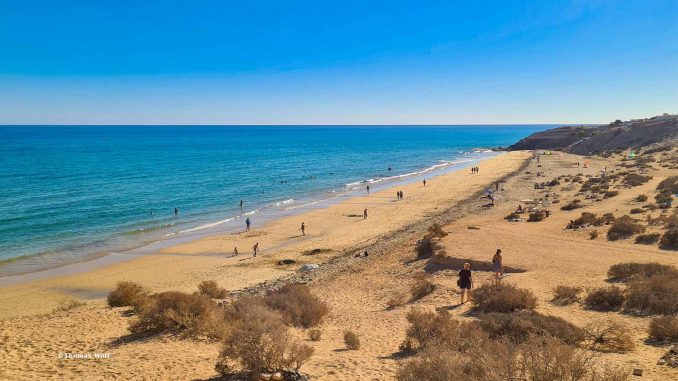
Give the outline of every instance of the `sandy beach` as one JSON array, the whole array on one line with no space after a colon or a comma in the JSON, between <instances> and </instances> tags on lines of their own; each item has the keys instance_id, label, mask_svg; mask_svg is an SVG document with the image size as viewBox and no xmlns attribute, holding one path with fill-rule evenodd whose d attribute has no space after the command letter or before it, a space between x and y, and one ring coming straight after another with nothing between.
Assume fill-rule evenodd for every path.
<instances>
[{"instance_id":1,"label":"sandy beach","mask_svg":"<svg viewBox=\"0 0 678 381\"><path fill-rule=\"evenodd\" d=\"M631 240L608 242L603 235L592 241L587 231L565 230L567 223L585 212L628 214L638 194L650 194L660 181L673 173L667 168L653 168L652 180L640 186L621 190L618 196L597 202L586 200L584 209L563 212L554 204L552 216L538 223L509 223L503 218L525 199L538 199L550 190L534 189L533 183L565 175L592 175L619 162L620 157L587 159L587 169L573 165L583 158L557 152L537 163L531 151L510 152L480 162L478 175L466 169L429 179L426 184L416 183L360 196L329 207L274 221L262 226L253 225L252 231L213 236L169 248L154 254L73 275L38 280L5 287L0 290L0 377L4 379L209 379L217 376L213 366L221 345L213 342L182 340L168 335L120 344L115 340L126 334L131 316L121 308L107 308L104 298L121 279L139 282L155 292L171 290L193 292L202 280L214 280L234 294L263 291L283 282L302 278L330 306L330 314L321 325L323 340L311 343L316 353L302 369L315 380L392 380L398 367L397 351L407 326L405 315L413 306L432 310L446 308L459 319L474 319L468 313L470 305L457 306L456 271L446 268L433 268L425 261L412 261L414 244L434 221L441 223L448 234L442 241L448 256L488 261L498 247L504 251L506 264L527 271L511 275L506 281L529 289L538 297L538 311L560 317L580 326L602 317L623 321L633 329L636 349L624 354L602 354L602 360L620 366L645 369L644 380L668 380L678 378L678 372L670 367L654 365L667 348L645 344L648 318L588 311L578 306L557 307L549 303L554 286L574 283L585 288L605 285L607 268L618 262L656 262L678 266L676 254L653 246L637 245ZM387 310L386 301L407 291L413 274L427 268L436 290L418 301ZM347 329L355 330L363 344L360 351L343 351L342 333ZM59 359L59 353L96 353L110 353L110 359ZM564 183L555 191L563 204L573 198L577 190ZM481 197L485 188L497 186L498 201L494 207L483 207L490 201ZM298 269L308 262L321 267L310 275L300 275ZM476 283L492 282L490 272L476 271ZM57 307L65 300L77 300L85 304L62 310ZM260 253L253 259L252 246L259 242ZM405 198L397 202L395 192L402 189ZM277 263L284 259L296 261L288 266ZM355 258L355 254L368 251L369 257ZM314 249L321 249L317 255L303 255ZM542 179L534 176L540 170L546 174ZM297 336L306 337L303 331L294 329ZM300 230L302 221L306 227L305 237ZM238 247L239 255L233 256L233 248Z\"/></svg>"}]
</instances>

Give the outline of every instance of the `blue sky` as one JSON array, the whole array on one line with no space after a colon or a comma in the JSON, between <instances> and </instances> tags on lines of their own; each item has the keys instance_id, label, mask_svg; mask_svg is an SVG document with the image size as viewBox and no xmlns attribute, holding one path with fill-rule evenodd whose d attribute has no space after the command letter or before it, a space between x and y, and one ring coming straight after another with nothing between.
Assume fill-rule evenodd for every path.
<instances>
[{"instance_id":1,"label":"blue sky","mask_svg":"<svg viewBox=\"0 0 678 381\"><path fill-rule=\"evenodd\" d=\"M0 124L473 124L496 123L595 123L678 112L678 1L378 1L70 1L0 1Z\"/></svg>"}]
</instances>

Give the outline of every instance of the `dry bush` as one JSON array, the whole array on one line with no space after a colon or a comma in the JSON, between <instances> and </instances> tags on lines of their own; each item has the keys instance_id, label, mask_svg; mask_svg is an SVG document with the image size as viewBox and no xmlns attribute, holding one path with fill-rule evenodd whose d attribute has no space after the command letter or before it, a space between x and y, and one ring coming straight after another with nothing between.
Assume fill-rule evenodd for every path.
<instances>
[{"instance_id":1,"label":"dry bush","mask_svg":"<svg viewBox=\"0 0 678 381\"><path fill-rule=\"evenodd\" d=\"M640 235L635 238L634 243L639 244L651 245L656 243L659 241L660 235L659 233L651 233L649 234L644 234Z\"/></svg>"},{"instance_id":2,"label":"dry bush","mask_svg":"<svg viewBox=\"0 0 678 381\"><path fill-rule=\"evenodd\" d=\"M617 218L608 231L607 236L608 240L613 241L628 238L635 234L642 232L645 228L640 224L636 223L634 219L626 215Z\"/></svg>"},{"instance_id":3,"label":"dry bush","mask_svg":"<svg viewBox=\"0 0 678 381\"><path fill-rule=\"evenodd\" d=\"M556 305L563 306L569 305L580 301L579 293L582 291L580 287L577 287L562 285L559 286L555 287L553 292L554 296L551 302Z\"/></svg>"},{"instance_id":4,"label":"dry bush","mask_svg":"<svg viewBox=\"0 0 678 381\"><path fill-rule=\"evenodd\" d=\"M672 266L661 264L656 262L646 263L627 262L625 263L621 263L611 266L607 273L608 279L611 281L626 282L639 278L647 278L655 275L666 274L673 274L674 276L678 276L678 269Z\"/></svg>"},{"instance_id":5,"label":"dry bush","mask_svg":"<svg viewBox=\"0 0 678 381\"><path fill-rule=\"evenodd\" d=\"M511 220L520 219L520 215L519 214L515 212L511 212L511 213L503 218L506 220Z\"/></svg>"},{"instance_id":6,"label":"dry bush","mask_svg":"<svg viewBox=\"0 0 678 381\"><path fill-rule=\"evenodd\" d=\"M537 212L531 213L530 213L527 221L530 222L539 222L545 219L546 218L546 214L544 212L538 211Z\"/></svg>"},{"instance_id":7,"label":"dry bush","mask_svg":"<svg viewBox=\"0 0 678 381\"><path fill-rule=\"evenodd\" d=\"M445 381L456 380L465 381L474 380L464 372L469 368L469 359L458 352L442 347L444 348L432 348L424 350L417 356L403 363L396 373L396 380L401 381Z\"/></svg>"},{"instance_id":8,"label":"dry bush","mask_svg":"<svg viewBox=\"0 0 678 381\"><path fill-rule=\"evenodd\" d=\"M461 327L460 321L456 320L446 311L442 310L436 313L413 308L408 313L406 317L409 324L406 333L406 338L401 346L401 350L406 351L410 351L428 347L437 342L444 342L448 344L455 342L459 334Z\"/></svg>"},{"instance_id":9,"label":"dry bush","mask_svg":"<svg viewBox=\"0 0 678 381\"><path fill-rule=\"evenodd\" d=\"M628 185L633 187L641 185L647 182L653 178L650 176L642 175L635 173L629 173L624 179L624 184Z\"/></svg>"},{"instance_id":10,"label":"dry bush","mask_svg":"<svg viewBox=\"0 0 678 381\"><path fill-rule=\"evenodd\" d=\"M138 318L130 324L129 329L131 333L140 335L149 334L168 333L177 334L187 337L198 337L205 336L215 338L220 337L222 328L224 323L221 311L207 296L198 294L187 294L179 292L171 291L152 295L141 307Z\"/></svg>"},{"instance_id":11,"label":"dry bush","mask_svg":"<svg viewBox=\"0 0 678 381\"><path fill-rule=\"evenodd\" d=\"M149 295L149 291L139 284L134 282L126 281L117 282L116 288L107 296L107 302L110 307L115 307L132 306L138 311L147 300Z\"/></svg>"},{"instance_id":12,"label":"dry bush","mask_svg":"<svg viewBox=\"0 0 678 381\"><path fill-rule=\"evenodd\" d=\"M583 207L580 200L576 199L571 202L567 204L562 206L560 209L566 211L577 209Z\"/></svg>"},{"instance_id":13,"label":"dry bush","mask_svg":"<svg viewBox=\"0 0 678 381\"><path fill-rule=\"evenodd\" d=\"M581 216L573 221L573 225L577 226L596 225L597 225L597 223L598 219L594 213L584 212L582 212Z\"/></svg>"},{"instance_id":14,"label":"dry bush","mask_svg":"<svg viewBox=\"0 0 678 381\"><path fill-rule=\"evenodd\" d=\"M517 288L509 284L505 284L495 285L485 284L474 290L472 301L477 311L485 313L496 312L505 313L518 311L526 309L534 309L537 304L537 300L533 293L526 289Z\"/></svg>"},{"instance_id":15,"label":"dry bush","mask_svg":"<svg viewBox=\"0 0 678 381\"><path fill-rule=\"evenodd\" d=\"M275 372L290 368L298 369L313 355L313 348L295 341L278 315L270 311L259 301L254 303L254 307L237 306L231 311L234 327L224 341L224 345L220 353L215 368L223 377L238 371L250 372L254 374L261 372Z\"/></svg>"},{"instance_id":16,"label":"dry bush","mask_svg":"<svg viewBox=\"0 0 678 381\"><path fill-rule=\"evenodd\" d=\"M623 353L634 349L635 345L633 339L631 331L627 326L620 322L612 320L596 320L583 327L585 338L585 347L591 350L601 352L614 352Z\"/></svg>"},{"instance_id":17,"label":"dry bush","mask_svg":"<svg viewBox=\"0 0 678 381\"><path fill-rule=\"evenodd\" d=\"M605 198L609 198L614 197L620 194L619 193L618 191L606 191L604 195Z\"/></svg>"},{"instance_id":18,"label":"dry bush","mask_svg":"<svg viewBox=\"0 0 678 381\"><path fill-rule=\"evenodd\" d=\"M331 252L332 250L333 249L323 248L315 248L313 249L304 251L303 253L302 251L302 255L310 256L311 255L316 255Z\"/></svg>"},{"instance_id":19,"label":"dry bush","mask_svg":"<svg viewBox=\"0 0 678 381\"><path fill-rule=\"evenodd\" d=\"M299 284L285 286L264 298L266 304L271 308L280 312L284 320L290 324L300 327L308 328L318 325L329 311L327 305L316 296L312 294L308 286Z\"/></svg>"},{"instance_id":20,"label":"dry bush","mask_svg":"<svg viewBox=\"0 0 678 381\"><path fill-rule=\"evenodd\" d=\"M598 230L595 230L595 229L589 232L589 239L592 240L596 240L598 238L599 234Z\"/></svg>"},{"instance_id":21,"label":"dry bush","mask_svg":"<svg viewBox=\"0 0 678 381\"><path fill-rule=\"evenodd\" d=\"M434 223L428 230L428 235L432 237L438 237L438 238L447 236L449 234L443 230L441 226L437 223Z\"/></svg>"},{"instance_id":22,"label":"dry bush","mask_svg":"<svg viewBox=\"0 0 678 381\"><path fill-rule=\"evenodd\" d=\"M587 309L598 311L616 311L621 309L625 298L621 288L614 286L610 286L591 290L584 300L584 304Z\"/></svg>"},{"instance_id":23,"label":"dry bush","mask_svg":"<svg viewBox=\"0 0 678 381\"><path fill-rule=\"evenodd\" d=\"M649 339L657 341L666 341L671 342L678 341L678 317L672 316L663 316L661 317L653 318L650 323L648 329Z\"/></svg>"},{"instance_id":24,"label":"dry bush","mask_svg":"<svg viewBox=\"0 0 678 381\"><path fill-rule=\"evenodd\" d=\"M670 176L664 180L659 183L656 188L658 192L668 194L678 194L678 176Z\"/></svg>"},{"instance_id":25,"label":"dry bush","mask_svg":"<svg viewBox=\"0 0 678 381\"><path fill-rule=\"evenodd\" d=\"M638 195L635 200L638 202L644 202L648 200L648 196L644 194L640 194L642 195Z\"/></svg>"},{"instance_id":26,"label":"dry bush","mask_svg":"<svg viewBox=\"0 0 678 381\"><path fill-rule=\"evenodd\" d=\"M524 311L513 313L495 313L483 314L479 316L479 324L482 329L489 334L492 339L507 339L515 343L521 343L533 337L539 337L550 336L558 339L568 344L575 345L581 342L584 338L584 333L580 328L560 318L553 316L543 315L533 311Z\"/></svg>"},{"instance_id":27,"label":"dry bush","mask_svg":"<svg viewBox=\"0 0 678 381\"><path fill-rule=\"evenodd\" d=\"M349 330L344 332L344 342L347 349L352 350L357 350L361 348L360 340L357 334Z\"/></svg>"},{"instance_id":28,"label":"dry bush","mask_svg":"<svg viewBox=\"0 0 678 381\"><path fill-rule=\"evenodd\" d=\"M632 208L629 213L632 214L641 214L646 212L646 210L642 208Z\"/></svg>"},{"instance_id":29,"label":"dry bush","mask_svg":"<svg viewBox=\"0 0 678 381\"><path fill-rule=\"evenodd\" d=\"M74 299L61 299L58 303L53 312L57 312L68 311L82 306L86 304L85 303Z\"/></svg>"},{"instance_id":30,"label":"dry bush","mask_svg":"<svg viewBox=\"0 0 678 381\"><path fill-rule=\"evenodd\" d=\"M414 277L414 282L411 287L411 301L415 301L420 299L430 294L435 290L435 286L428 278L425 273L417 273Z\"/></svg>"},{"instance_id":31,"label":"dry bush","mask_svg":"<svg viewBox=\"0 0 678 381\"><path fill-rule=\"evenodd\" d=\"M676 250L674 249L678 249L678 228L674 228L666 231L662 236L660 240L660 245L661 243L662 248Z\"/></svg>"},{"instance_id":32,"label":"dry bush","mask_svg":"<svg viewBox=\"0 0 678 381\"><path fill-rule=\"evenodd\" d=\"M214 299L223 299L228 296L228 292L226 289L219 287L216 281L212 280L207 280L201 282L198 286L199 293L207 296Z\"/></svg>"},{"instance_id":33,"label":"dry bush","mask_svg":"<svg viewBox=\"0 0 678 381\"><path fill-rule=\"evenodd\" d=\"M389 299L386 304L387 305L387 309L392 309L400 306L406 303L407 302L407 298L406 296L402 294L398 294Z\"/></svg>"},{"instance_id":34,"label":"dry bush","mask_svg":"<svg viewBox=\"0 0 678 381\"><path fill-rule=\"evenodd\" d=\"M312 341L319 341L321 340L322 332L320 329L310 329L308 335L309 333L309 339Z\"/></svg>"},{"instance_id":35,"label":"dry bush","mask_svg":"<svg viewBox=\"0 0 678 381\"><path fill-rule=\"evenodd\" d=\"M437 253L444 252L444 247L438 242L436 238L427 235L417 242L415 246L415 250L418 259L430 258Z\"/></svg>"},{"instance_id":36,"label":"dry bush","mask_svg":"<svg viewBox=\"0 0 678 381\"><path fill-rule=\"evenodd\" d=\"M628 311L640 314L674 314L678 313L678 284L678 278L675 273L654 275L648 278L635 280L630 283L627 292L627 297L624 306Z\"/></svg>"}]
</instances>

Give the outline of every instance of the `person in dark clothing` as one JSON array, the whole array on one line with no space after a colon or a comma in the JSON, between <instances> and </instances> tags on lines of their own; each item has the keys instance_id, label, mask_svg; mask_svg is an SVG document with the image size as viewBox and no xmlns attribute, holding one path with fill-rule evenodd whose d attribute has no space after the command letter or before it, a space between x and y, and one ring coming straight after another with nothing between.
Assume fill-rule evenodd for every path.
<instances>
[{"instance_id":1,"label":"person in dark clothing","mask_svg":"<svg viewBox=\"0 0 678 381\"><path fill-rule=\"evenodd\" d=\"M458 283L459 288L460 286L461 292L460 296L461 298L461 304L465 304L465 295L468 302L471 297L471 291L473 284L472 274L470 270L470 263L465 263L463 268L458 274L459 278Z\"/></svg>"}]
</instances>

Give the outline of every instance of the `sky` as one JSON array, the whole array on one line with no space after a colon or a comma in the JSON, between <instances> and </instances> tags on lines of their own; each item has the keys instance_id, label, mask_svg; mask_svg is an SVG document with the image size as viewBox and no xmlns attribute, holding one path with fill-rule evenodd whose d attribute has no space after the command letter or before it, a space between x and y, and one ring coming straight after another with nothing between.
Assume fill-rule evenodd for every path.
<instances>
[{"instance_id":1,"label":"sky","mask_svg":"<svg viewBox=\"0 0 678 381\"><path fill-rule=\"evenodd\" d=\"M395 1L256 1L202 0L184 1L116 0L84 1L0 0L0 124L462 124L605 123L618 119L644 118L664 113L678 113L678 0L612 1L596 0L544 1Z\"/></svg>"}]
</instances>

